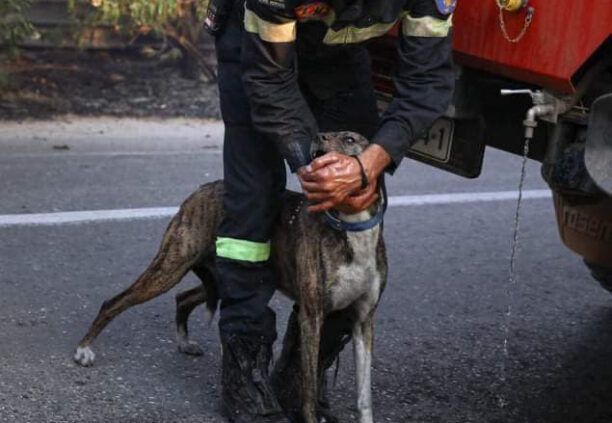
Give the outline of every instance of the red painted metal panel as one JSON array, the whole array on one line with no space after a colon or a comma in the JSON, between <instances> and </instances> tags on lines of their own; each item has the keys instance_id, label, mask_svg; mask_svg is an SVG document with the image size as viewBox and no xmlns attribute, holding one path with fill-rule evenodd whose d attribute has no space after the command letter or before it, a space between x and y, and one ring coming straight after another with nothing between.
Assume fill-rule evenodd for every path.
<instances>
[{"instance_id":1,"label":"red painted metal panel","mask_svg":"<svg viewBox=\"0 0 612 423\"><path fill-rule=\"evenodd\" d=\"M565 93L573 93L572 77L588 59L612 34L612 0L530 0L529 5L535 8L533 23L522 40L514 45L503 37L498 17L499 11L496 0L459 0L454 18L455 58L457 63L491 72ZM509 34L518 34L524 23L526 9L516 12L504 12Z\"/></svg>"}]
</instances>

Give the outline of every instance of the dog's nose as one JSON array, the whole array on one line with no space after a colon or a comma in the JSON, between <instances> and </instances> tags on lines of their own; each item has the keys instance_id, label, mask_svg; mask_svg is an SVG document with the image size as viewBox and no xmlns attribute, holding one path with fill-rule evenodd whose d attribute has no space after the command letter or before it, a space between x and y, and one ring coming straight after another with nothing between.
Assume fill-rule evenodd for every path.
<instances>
[{"instance_id":1,"label":"dog's nose","mask_svg":"<svg viewBox=\"0 0 612 423\"><path fill-rule=\"evenodd\" d=\"M313 159L315 159L322 156L326 154L326 152L324 150L318 149L313 153Z\"/></svg>"}]
</instances>

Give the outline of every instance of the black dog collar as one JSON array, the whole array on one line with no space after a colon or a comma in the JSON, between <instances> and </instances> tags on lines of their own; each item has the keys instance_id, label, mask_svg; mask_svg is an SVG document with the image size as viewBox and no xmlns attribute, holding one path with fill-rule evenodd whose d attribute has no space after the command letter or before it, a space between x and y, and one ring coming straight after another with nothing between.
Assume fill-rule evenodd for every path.
<instances>
[{"instance_id":1,"label":"black dog collar","mask_svg":"<svg viewBox=\"0 0 612 423\"><path fill-rule=\"evenodd\" d=\"M338 231L351 232L362 232L373 228L378 225L383 221L384 213L384 207L380 207L376 214L367 220L359 222L348 222L341 219L335 212L325 211L324 215L326 224L334 229Z\"/></svg>"},{"instance_id":2,"label":"black dog collar","mask_svg":"<svg viewBox=\"0 0 612 423\"><path fill-rule=\"evenodd\" d=\"M341 219L336 211L325 211L324 214L325 221L327 225L338 231L351 232L362 232L373 228L382 223L386 209L386 190L383 183L381 187L381 203L379 204L377 212L369 219L359 222L348 222Z\"/></svg>"}]
</instances>

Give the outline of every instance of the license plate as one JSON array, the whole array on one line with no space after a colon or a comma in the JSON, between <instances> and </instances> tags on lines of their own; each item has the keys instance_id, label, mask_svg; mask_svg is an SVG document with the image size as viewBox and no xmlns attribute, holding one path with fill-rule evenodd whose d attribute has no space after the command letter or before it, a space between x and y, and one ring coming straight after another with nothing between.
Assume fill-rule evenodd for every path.
<instances>
[{"instance_id":1,"label":"license plate","mask_svg":"<svg viewBox=\"0 0 612 423\"><path fill-rule=\"evenodd\" d=\"M453 120L445 118L440 118L433 124L425 138L421 138L410 148L411 152L429 159L442 163L449 163L452 147L454 131L454 124Z\"/></svg>"},{"instance_id":2,"label":"license plate","mask_svg":"<svg viewBox=\"0 0 612 423\"><path fill-rule=\"evenodd\" d=\"M481 172L485 148L484 135L484 126L481 119L452 119L448 117L442 117L433 124L426 137L417 141L407 152L407 156L413 159L444 170L469 178L477 178Z\"/></svg>"}]
</instances>

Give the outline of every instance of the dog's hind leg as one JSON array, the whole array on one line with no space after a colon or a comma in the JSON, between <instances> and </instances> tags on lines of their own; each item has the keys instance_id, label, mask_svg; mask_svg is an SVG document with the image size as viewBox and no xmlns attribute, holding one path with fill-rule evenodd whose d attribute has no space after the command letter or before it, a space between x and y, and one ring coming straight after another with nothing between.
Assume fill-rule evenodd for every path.
<instances>
[{"instance_id":1,"label":"dog's hind leg","mask_svg":"<svg viewBox=\"0 0 612 423\"><path fill-rule=\"evenodd\" d=\"M200 254L201 242L194 238L197 234L192 235L182 226L180 213L171 222L165 234L158 254L149 266L130 287L114 297L104 302L99 313L91 325L87 333L80 342L74 356L74 361L83 366L89 366L93 365L95 357L90 345L105 327L118 315L127 309L150 300L166 292L180 282L197 260Z\"/></svg>"},{"instance_id":2,"label":"dog's hind leg","mask_svg":"<svg viewBox=\"0 0 612 423\"><path fill-rule=\"evenodd\" d=\"M177 329L176 336L179 352L189 355L199 356L203 354L202 349L194 342L189 340L188 324L188 320L191 313L195 308L206 301L206 293L204 287L201 285L192 289L177 294L176 299L176 325Z\"/></svg>"},{"instance_id":3,"label":"dog's hind leg","mask_svg":"<svg viewBox=\"0 0 612 423\"><path fill-rule=\"evenodd\" d=\"M371 391L371 373L372 361L373 339L373 318L371 314L363 321L355 323L353 330L353 335L354 355L356 372L357 406L359 417L359 423L373 423L373 415Z\"/></svg>"},{"instance_id":4,"label":"dog's hind leg","mask_svg":"<svg viewBox=\"0 0 612 423\"><path fill-rule=\"evenodd\" d=\"M100 333L117 315L134 306L150 300L166 292L178 283L182 279L189 269L187 266L179 266L171 272L165 271L153 265L143 273L132 286L109 300L104 302L99 313L95 319L86 335L79 344L75 353L74 360L79 364L86 367L92 365L95 357L90 345Z\"/></svg>"},{"instance_id":5,"label":"dog's hind leg","mask_svg":"<svg viewBox=\"0 0 612 423\"><path fill-rule=\"evenodd\" d=\"M186 291L177 294L176 299L177 306L176 311L176 323L177 331L176 335L178 346L178 350L182 353L189 355L202 355L204 351L194 342L189 340L188 319L195 308L201 304L206 303L211 320L214 315L218 302L218 296L216 290L216 285L214 277L211 271L206 266L199 266L192 269L201 281L202 285Z\"/></svg>"}]
</instances>

